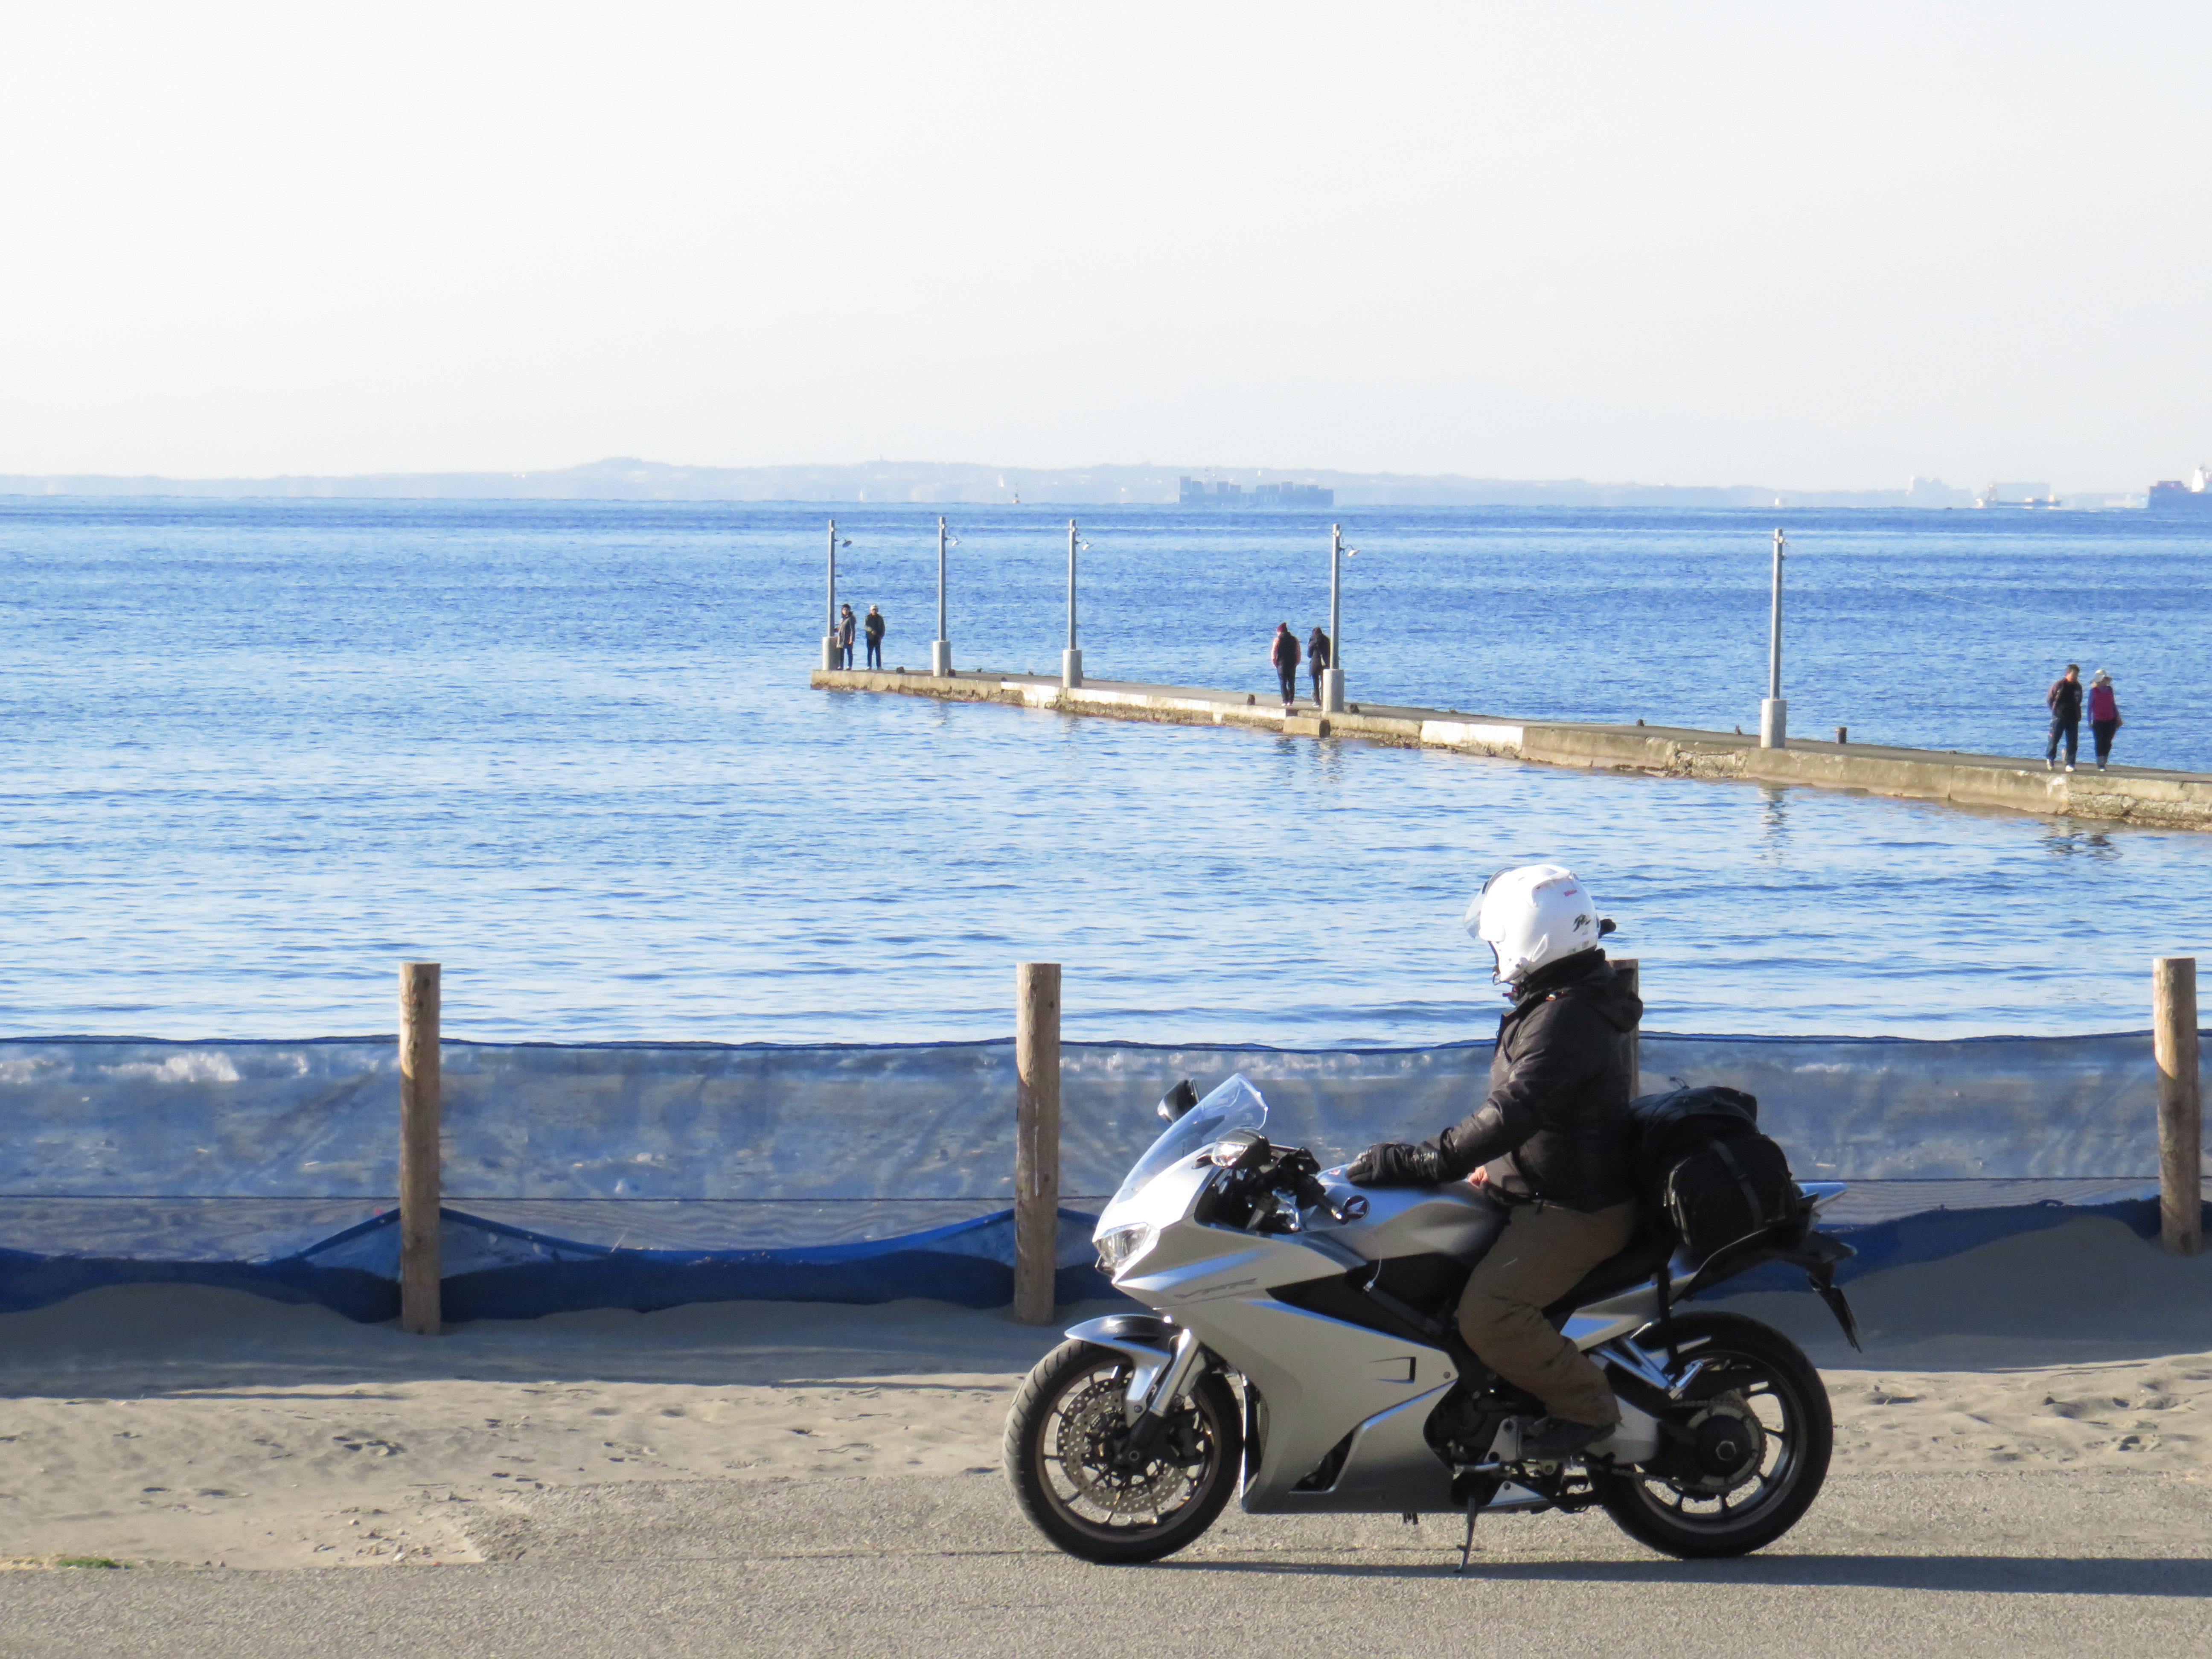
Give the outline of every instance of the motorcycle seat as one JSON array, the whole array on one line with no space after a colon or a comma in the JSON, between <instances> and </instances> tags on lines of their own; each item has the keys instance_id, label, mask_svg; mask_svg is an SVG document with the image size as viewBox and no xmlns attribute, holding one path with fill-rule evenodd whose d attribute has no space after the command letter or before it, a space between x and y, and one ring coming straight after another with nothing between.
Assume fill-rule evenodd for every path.
<instances>
[{"instance_id":1,"label":"motorcycle seat","mask_svg":"<svg viewBox=\"0 0 2212 1659\"><path fill-rule=\"evenodd\" d=\"M1595 1267L1562 1297L1544 1310L1556 1324L1581 1307L1612 1297L1650 1281L1672 1254L1672 1239L1657 1218L1646 1217L1640 1222L1637 1232L1622 1251Z\"/></svg>"}]
</instances>

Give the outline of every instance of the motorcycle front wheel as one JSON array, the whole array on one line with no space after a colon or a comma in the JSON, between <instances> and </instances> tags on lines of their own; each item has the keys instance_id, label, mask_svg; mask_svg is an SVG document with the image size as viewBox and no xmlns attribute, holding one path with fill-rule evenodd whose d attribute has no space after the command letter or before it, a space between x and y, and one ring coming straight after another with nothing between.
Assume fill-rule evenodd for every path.
<instances>
[{"instance_id":1,"label":"motorcycle front wheel","mask_svg":"<svg viewBox=\"0 0 2212 1659\"><path fill-rule=\"evenodd\" d=\"M1743 1316L1716 1313L1686 1316L1674 1320L1675 1340L1684 1359L1705 1362L1695 1384L1700 1402L1681 1424L1691 1443L1673 1452L1664 1468L1640 1468L1616 1474L1603 1483L1602 1503L1621 1530L1656 1550L1685 1559L1738 1556L1759 1548L1782 1536L1807 1512L1824 1482L1833 1444L1830 1403L1817 1370L1794 1343L1777 1331ZM1715 1381L1725 1385L1706 1398L1706 1389Z\"/></svg>"},{"instance_id":2,"label":"motorcycle front wheel","mask_svg":"<svg viewBox=\"0 0 2212 1659\"><path fill-rule=\"evenodd\" d=\"M1129 1564L1159 1559L1195 1541L1218 1517L1236 1485L1242 1457L1242 1423L1235 1395L1220 1376L1209 1372L1169 1411L1165 1431L1145 1462L1125 1468L1115 1457L1127 1431L1126 1394L1132 1365L1126 1355L1091 1343L1071 1340L1048 1354L1030 1372L1010 1410L1004 1438L1005 1463L1018 1501L1030 1519L1057 1547L1080 1559L1101 1564Z\"/></svg>"}]
</instances>

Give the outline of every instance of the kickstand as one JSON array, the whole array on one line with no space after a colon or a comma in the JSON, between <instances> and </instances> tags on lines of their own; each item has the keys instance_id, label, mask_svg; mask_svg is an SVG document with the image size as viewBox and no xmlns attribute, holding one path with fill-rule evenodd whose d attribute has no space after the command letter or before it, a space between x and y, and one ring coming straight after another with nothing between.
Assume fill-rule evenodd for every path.
<instances>
[{"instance_id":1,"label":"kickstand","mask_svg":"<svg viewBox=\"0 0 2212 1659\"><path fill-rule=\"evenodd\" d=\"M1466 1534L1462 1547L1462 1560L1455 1572L1462 1577L1468 1570L1474 1540L1478 1511L1474 1504L1470 1502L1468 1508Z\"/></svg>"}]
</instances>

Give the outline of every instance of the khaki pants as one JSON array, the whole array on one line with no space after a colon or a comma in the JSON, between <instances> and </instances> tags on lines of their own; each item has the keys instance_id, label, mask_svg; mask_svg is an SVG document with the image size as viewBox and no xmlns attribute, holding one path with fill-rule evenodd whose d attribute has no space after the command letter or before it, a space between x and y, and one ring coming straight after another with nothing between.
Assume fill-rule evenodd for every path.
<instances>
[{"instance_id":1,"label":"khaki pants","mask_svg":"<svg viewBox=\"0 0 2212 1659\"><path fill-rule=\"evenodd\" d=\"M1506 1381L1536 1396L1553 1417L1584 1424L1610 1425L1619 1419L1618 1406L1599 1369L1550 1324L1540 1310L1571 1289L1591 1268L1624 1249L1635 1231L1638 1206L1631 1201L1590 1213L1543 1202L1515 1206L1497 1242L1474 1268L1458 1306L1459 1329L1474 1353Z\"/></svg>"}]
</instances>

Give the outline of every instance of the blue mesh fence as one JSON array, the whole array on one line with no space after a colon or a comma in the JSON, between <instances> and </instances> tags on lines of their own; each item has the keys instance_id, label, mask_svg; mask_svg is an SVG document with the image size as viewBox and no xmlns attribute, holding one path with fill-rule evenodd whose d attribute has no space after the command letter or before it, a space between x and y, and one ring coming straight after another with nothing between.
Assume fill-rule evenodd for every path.
<instances>
[{"instance_id":1,"label":"blue mesh fence","mask_svg":"<svg viewBox=\"0 0 2212 1659\"><path fill-rule=\"evenodd\" d=\"M723 1297L872 1301L913 1295L994 1306L1011 1296L1013 1061L1011 1042L838 1047L448 1043L444 1051L447 1308L450 1317L521 1316L577 1306L653 1307ZM34 1306L96 1285L158 1279L229 1285L380 1319L396 1311L397 1059L392 1039L185 1042L88 1038L0 1041L0 1310ZM1751 1091L1801 1176L1853 1182L1833 1218L1862 1248L1861 1268L1935 1255L2095 1207L2148 1232L2156 1230L2155 1077L2148 1035L1950 1041L1646 1036L1641 1050L1645 1088L1718 1081ZM1268 1097L1271 1134L1338 1161L1377 1138L1422 1138L1466 1111L1484 1090L1490 1043L1419 1048L1293 1050L1258 1047L1073 1043L1064 1048L1061 1297L1104 1293L1089 1258L1091 1217L1158 1127L1152 1103L1180 1076L1209 1085L1242 1070Z\"/></svg>"}]
</instances>

